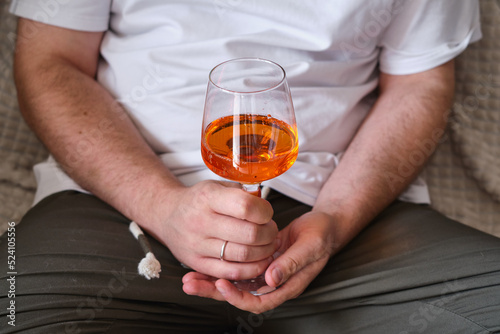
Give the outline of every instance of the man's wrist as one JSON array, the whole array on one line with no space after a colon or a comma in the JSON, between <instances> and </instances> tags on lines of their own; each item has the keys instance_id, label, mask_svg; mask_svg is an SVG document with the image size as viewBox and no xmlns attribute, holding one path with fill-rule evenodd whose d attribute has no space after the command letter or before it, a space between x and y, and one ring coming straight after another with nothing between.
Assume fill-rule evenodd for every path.
<instances>
[{"instance_id":1,"label":"man's wrist","mask_svg":"<svg viewBox=\"0 0 500 334\"><path fill-rule=\"evenodd\" d=\"M367 225L366 220L360 212L361 210L352 209L352 205L346 204L339 201L332 200L319 203L313 207L312 212L313 212L327 216L332 223L331 226L334 237L333 240L333 255L339 251L344 247Z\"/></svg>"},{"instance_id":2,"label":"man's wrist","mask_svg":"<svg viewBox=\"0 0 500 334\"><path fill-rule=\"evenodd\" d=\"M176 182L172 180L167 180L167 182L159 182L153 186L142 192L145 194L136 200L139 204L134 215L136 215L139 223L148 229L153 229L159 224L165 223L165 217L168 217L178 206L178 202L182 196L180 195L180 191L184 190L186 187L179 182Z\"/></svg>"}]
</instances>

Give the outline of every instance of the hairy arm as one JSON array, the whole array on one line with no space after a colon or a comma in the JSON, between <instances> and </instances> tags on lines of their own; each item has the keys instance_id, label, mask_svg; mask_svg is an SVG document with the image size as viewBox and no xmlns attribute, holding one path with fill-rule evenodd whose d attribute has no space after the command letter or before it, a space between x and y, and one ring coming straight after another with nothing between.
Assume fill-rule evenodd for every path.
<instances>
[{"instance_id":1,"label":"hairy arm","mask_svg":"<svg viewBox=\"0 0 500 334\"><path fill-rule=\"evenodd\" d=\"M179 260L195 269L217 277L238 278L251 278L266 268L276 247L274 241L278 229L271 220L272 209L267 201L248 194L235 187L208 180L189 188L183 186L162 163L145 141L123 109L106 90L95 80L99 58L99 50L103 34L70 30L32 22L20 18L18 34L32 37L18 39L15 62L15 75L21 111L28 123L67 173L81 186L113 206L128 218L135 221L168 247ZM232 242L226 251L227 258L248 263L233 264L217 259L224 239ZM36 35L31 32L35 23Z\"/></svg>"},{"instance_id":2,"label":"hairy arm","mask_svg":"<svg viewBox=\"0 0 500 334\"><path fill-rule=\"evenodd\" d=\"M435 68L421 73L407 75L391 75L382 73L380 77L379 98L348 148L339 165L322 190L312 211L326 213L335 217L337 222L336 227L335 247L340 249L357 234L382 210L386 207L417 177L435 148L440 136L444 133L449 109L452 101L454 89L454 62L452 61Z\"/></svg>"},{"instance_id":3,"label":"hairy arm","mask_svg":"<svg viewBox=\"0 0 500 334\"><path fill-rule=\"evenodd\" d=\"M18 39L15 62L15 75L21 111L25 119L51 153L69 175L84 188L92 192L118 208L128 217L139 219L146 223L151 220L135 210L151 202L155 195L152 190L155 184L177 186L177 182L161 164L144 141L122 108L103 87L99 85L95 79L99 57L99 49L103 33L83 32L36 24L38 33L30 40ZM33 23L24 19L20 19L18 31L21 37ZM144 169L151 171L146 177Z\"/></svg>"}]
</instances>

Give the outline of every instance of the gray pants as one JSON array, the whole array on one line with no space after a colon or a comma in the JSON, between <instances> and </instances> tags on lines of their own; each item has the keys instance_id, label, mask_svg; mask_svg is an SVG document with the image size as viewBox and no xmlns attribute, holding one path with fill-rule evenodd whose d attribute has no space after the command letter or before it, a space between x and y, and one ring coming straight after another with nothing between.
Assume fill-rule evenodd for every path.
<instances>
[{"instance_id":1,"label":"gray pants","mask_svg":"<svg viewBox=\"0 0 500 334\"><path fill-rule=\"evenodd\" d=\"M47 333L319 333L396 333L500 333L500 240L443 217L427 206L396 202L388 208L342 251L331 259L324 270L302 295L265 314L257 315L241 311L226 303L185 295L182 290L181 277L187 272L164 246L150 237L153 250L162 265L161 279L148 281L137 274L137 265L144 255L138 243L128 230L129 221L115 210L95 197L75 192L62 192L45 199L30 211L16 228L15 326L9 326L9 297L5 288L8 277L6 235L1 237L0 272L1 277L0 304L0 333ZM311 208L272 191L269 199L275 210L275 221L282 227Z\"/></svg>"}]
</instances>

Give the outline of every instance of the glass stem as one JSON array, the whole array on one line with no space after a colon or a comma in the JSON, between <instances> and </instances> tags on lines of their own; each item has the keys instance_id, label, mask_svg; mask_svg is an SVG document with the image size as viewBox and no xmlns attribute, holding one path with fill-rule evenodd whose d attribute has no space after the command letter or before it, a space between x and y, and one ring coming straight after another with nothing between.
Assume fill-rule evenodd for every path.
<instances>
[{"instance_id":1,"label":"glass stem","mask_svg":"<svg viewBox=\"0 0 500 334\"><path fill-rule=\"evenodd\" d=\"M261 189L260 184L242 184L243 188L243 190L255 196L260 197L261 197Z\"/></svg>"}]
</instances>

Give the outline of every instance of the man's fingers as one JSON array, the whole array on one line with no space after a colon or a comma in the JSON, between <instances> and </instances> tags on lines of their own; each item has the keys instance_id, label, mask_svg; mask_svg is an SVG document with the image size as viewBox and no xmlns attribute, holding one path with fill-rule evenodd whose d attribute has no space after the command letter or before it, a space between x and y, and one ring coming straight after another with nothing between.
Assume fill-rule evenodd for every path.
<instances>
[{"instance_id":1,"label":"man's fingers","mask_svg":"<svg viewBox=\"0 0 500 334\"><path fill-rule=\"evenodd\" d=\"M332 232L333 218L326 214L315 212L309 212L293 222L282 231L280 233L283 243L283 248L287 250L273 262L266 271L266 281L268 285L275 287L280 285L287 281L290 277L298 273L304 268L310 265L314 267L313 263L326 263L333 252L334 236ZM289 234L294 235L293 241L285 236ZM294 242L288 248L286 247L290 242Z\"/></svg>"},{"instance_id":2,"label":"man's fingers","mask_svg":"<svg viewBox=\"0 0 500 334\"><path fill-rule=\"evenodd\" d=\"M215 212L225 215L230 216L258 224L266 224L272 219L273 211L271 204L265 200L257 197L245 192L241 189L230 187L220 187L220 184L216 183L208 184L206 185L211 188L205 193L207 197L210 208Z\"/></svg>"},{"instance_id":3,"label":"man's fingers","mask_svg":"<svg viewBox=\"0 0 500 334\"><path fill-rule=\"evenodd\" d=\"M204 224L207 228L206 234L211 237L216 239L227 240L231 242L248 245L257 246L261 246L271 244L274 242L278 233L278 228L275 222L271 220L264 224L258 224L233 218L228 216L220 215L213 215L213 222L208 221Z\"/></svg>"},{"instance_id":4,"label":"man's fingers","mask_svg":"<svg viewBox=\"0 0 500 334\"><path fill-rule=\"evenodd\" d=\"M196 272L190 272L184 276L182 280L183 284L183 290L186 294L190 295L194 295L202 297L215 299L220 301L224 301L224 298L215 287L215 282L217 279L213 277Z\"/></svg>"},{"instance_id":5,"label":"man's fingers","mask_svg":"<svg viewBox=\"0 0 500 334\"><path fill-rule=\"evenodd\" d=\"M213 258L206 258L201 260L197 266L196 270L211 276L232 280L250 279L256 277L262 273L263 273L273 260L272 256L268 257L268 258L258 261L246 263L223 261Z\"/></svg>"},{"instance_id":6,"label":"man's fingers","mask_svg":"<svg viewBox=\"0 0 500 334\"><path fill-rule=\"evenodd\" d=\"M187 294L220 300L224 300L236 307L244 310L259 314L275 308L284 302L299 295L324 266L324 261L320 261L311 264L293 276L282 286L275 291L265 295L259 296L254 296L247 292L240 291L235 287L233 283L223 279L218 279L202 274L195 272L191 272L185 275L183 279L184 286L183 289Z\"/></svg>"},{"instance_id":7,"label":"man's fingers","mask_svg":"<svg viewBox=\"0 0 500 334\"><path fill-rule=\"evenodd\" d=\"M194 275L191 280L187 278L185 291L194 294L219 300L222 298L237 308L255 313L261 313L273 309L284 302L300 295L324 267L333 252L333 233L332 226L334 222L330 216L316 213L309 213L294 221L279 233L278 237L281 241L282 245L277 252L284 252L271 263L266 271L266 282L271 286L279 288L268 294L260 296L254 296L247 292L240 291L229 281L221 279L215 281L204 276ZM231 263L227 261L219 261L230 264L233 269L235 265L249 265L242 263ZM198 282L205 279L204 283ZM216 265L213 261L210 265Z\"/></svg>"},{"instance_id":8,"label":"man's fingers","mask_svg":"<svg viewBox=\"0 0 500 334\"><path fill-rule=\"evenodd\" d=\"M258 314L274 309L288 299L287 294L290 292L280 291L277 290L265 295L255 296L248 292L240 291L230 282L221 279L215 282L215 286L220 296L224 298L229 303L237 308Z\"/></svg>"},{"instance_id":9,"label":"man's fingers","mask_svg":"<svg viewBox=\"0 0 500 334\"><path fill-rule=\"evenodd\" d=\"M279 286L287 281L292 276L300 271L305 267L323 257L328 258L327 252L323 254L315 242L306 237L298 239L295 243L272 263L266 271L266 281L268 285L275 287Z\"/></svg>"},{"instance_id":10,"label":"man's fingers","mask_svg":"<svg viewBox=\"0 0 500 334\"><path fill-rule=\"evenodd\" d=\"M217 279L217 278L207 275L194 271L190 271L192 272L189 272L183 276L182 281L185 284L192 280L200 280L211 281L215 282Z\"/></svg>"},{"instance_id":11,"label":"man's fingers","mask_svg":"<svg viewBox=\"0 0 500 334\"><path fill-rule=\"evenodd\" d=\"M267 259L273 255L280 245L280 240L276 239L269 244L262 246L251 246L230 241L229 241L224 245L224 240L218 239L209 239L202 243L204 244L203 249L200 248L200 253L208 257L212 257L216 259L220 259L221 253L223 247L223 260L231 262L254 262Z\"/></svg>"}]
</instances>

